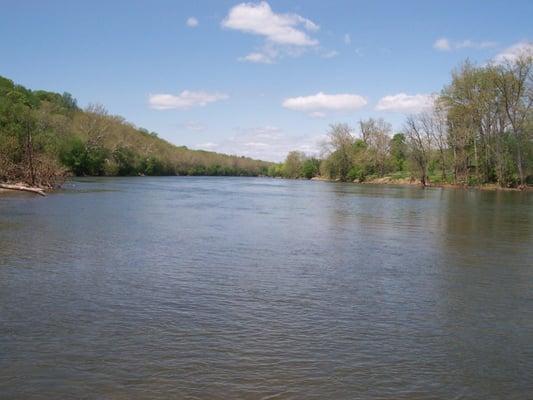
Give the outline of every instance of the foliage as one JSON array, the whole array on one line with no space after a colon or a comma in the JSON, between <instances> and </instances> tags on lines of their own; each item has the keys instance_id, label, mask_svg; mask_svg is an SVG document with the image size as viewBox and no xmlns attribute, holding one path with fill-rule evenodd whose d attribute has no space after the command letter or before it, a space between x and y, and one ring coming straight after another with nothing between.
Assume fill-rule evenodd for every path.
<instances>
[{"instance_id":1,"label":"foliage","mask_svg":"<svg viewBox=\"0 0 533 400\"><path fill-rule=\"evenodd\" d=\"M406 167L408 152L405 134L401 133L396 133L393 137L390 142L390 154L392 166L392 169L396 171L405 171Z\"/></svg>"},{"instance_id":2,"label":"foliage","mask_svg":"<svg viewBox=\"0 0 533 400\"><path fill-rule=\"evenodd\" d=\"M303 161L302 168L302 176L307 179L310 179L317 175L318 175L320 167L320 160L316 158L312 157L311 158L307 158Z\"/></svg>"},{"instance_id":3,"label":"foliage","mask_svg":"<svg viewBox=\"0 0 533 400\"><path fill-rule=\"evenodd\" d=\"M60 153L60 161L76 175L81 176L98 176L104 174L104 170L105 162L108 156L108 152L103 148L95 146L90 146L82 141L79 137L74 137L66 142Z\"/></svg>"},{"instance_id":4,"label":"foliage","mask_svg":"<svg viewBox=\"0 0 533 400\"><path fill-rule=\"evenodd\" d=\"M434 106L424 112L408 116L402 131L392 136L392 126L380 118L360 121L358 132L347 124L332 124L322 150L322 158L318 159L297 151L290 152L283 163L277 164L175 146L158 137L157 133L133 126L120 117L111 115L100 105L91 105L82 111L71 94L29 90L0 76L0 181L23 181L35 185L54 186L67 171L76 175L232 175L240 176L261 175L291 178L311 178L317 176L343 181L364 181L385 176L417 178L424 185L432 182L472 185L495 183L507 187L529 185L533 180L533 60L531 56L524 56L505 64L476 66L467 61L452 73L451 81L435 99Z\"/></svg>"},{"instance_id":5,"label":"foliage","mask_svg":"<svg viewBox=\"0 0 533 400\"><path fill-rule=\"evenodd\" d=\"M158 137L157 133L133 126L120 117L111 115L100 105L90 105L84 110L80 109L72 95L68 93L61 94L40 90L33 91L25 88L4 77L0 77L0 181L25 182L30 185L51 186L58 184L67 173L78 175L225 175L251 176L265 175L274 164L243 157L232 156L211 152L190 150L185 147L175 146Z\"/></svg>"},{"instance_id":6,"label":"foliage","mask_svg":"<svg viewBox=\"0 0 533 400\"><path fill-rule=\"evenodd\" d=\"M346 124L335 124L330 127L319 166L302 173L305 154L291 152L284 164L277 168L283 170L286 177L310 177L320 175L327 178L343 181L363 181L387 175L399 179L415 177L424 185L431 183L453 183L469 185L496 183L504 187L523 186L533 181L533 58L527 55L503 65L485 65L479 68L468 62L452 73L452 80L435 99L434 107L424 112L408 116L402 131L391 137L391 125L382 120L368 119L359 122L359 133Z\"/></svg>"},{"instance_id":7,"label":"foliage","mask_svg":"<svg viewBox=\"0 0 533 400\"><path fill-rule=\"evenodd\" d=\"M303 164L306 156L302 153L297 151L289 152L284 163L283 175L288 178L298 178L302 176Z\"/></svg>"}]
</instances>

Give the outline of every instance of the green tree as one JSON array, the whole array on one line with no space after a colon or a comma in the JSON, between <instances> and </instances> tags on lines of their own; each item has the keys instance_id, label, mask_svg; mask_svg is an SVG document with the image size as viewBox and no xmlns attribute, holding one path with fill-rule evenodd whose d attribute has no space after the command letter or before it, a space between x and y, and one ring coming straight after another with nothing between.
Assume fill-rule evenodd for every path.
<instances>
[{"instance_id":1,"label":"green tree","mask_svg":"<svg viewBox=\"0 0 533 400\"><path fill-rule=\"evenodd\" d=\"M105 163L109 153L105 149L95 146L91 146L84 142L79 138L75 137L66 143L60 153L60 161L66 166L77 176L94 176L103 175L105 170Z\"/></svg>"},{"instance_id":2,"label":"green tree","mask_svg":"<svg viewBox=\"0 0 533 400\"><path fill-rule=\"evenodd\" d=\"M330 129L328 133L328 140L325 144L325 151L328 155L325 167L327 173L329 177L338 179L342 181L346 181L348 177L348 174L352 166L352 149L355 139L352 133L352 129L346 124L335 124L330 126Z\"/></svg>"},{"instance_id":3,"label":"green tree","mask_svg":"<svg viewBox=\"0 0 533 400\"><path fill-rule=\"evenodd\" d=\"M305 159L302 165L302 176L306 178L306 179L310 179L318 175L319 174L320 164L320 160L316 158L313 157Z\"/></svg>"},{"instance_id":4,"label":"green tree","mask_svg":"<svg viewBox=\"0 0 533 400\"><path fill-rule=\"evenodd\" d=\"M390 146L391 160L395 171L405 171L407 158L407 147L405 134L401 133L396 133L393 137L390 142Z\"/></svg>"},{"instance_id":5,"label":"green tree","mask_svg":"<svg viewBox=\"0 0 533 400\"><path fill-rule=\"evenodd\" d=\"M118 175L123 176L127 176L134 175L138 172L137 161L138 156L134 151L127 147L119 146L114 150L112 154L113 158L117 165L117 169Z\"/></svg>"},{"instance_id":6,"label":"green tree","mask_svg":"<svg viewBox=\"0 0 533 400\"><path fill-rule=\"evenodd\" d=\"M288 154L285 160L283 167L284 176L288 178L298 178L302 176L302 171L304 160L306 159L305 155L301 152L296 151L292 151L288 153Z\"/></svg>"}]
</instances>

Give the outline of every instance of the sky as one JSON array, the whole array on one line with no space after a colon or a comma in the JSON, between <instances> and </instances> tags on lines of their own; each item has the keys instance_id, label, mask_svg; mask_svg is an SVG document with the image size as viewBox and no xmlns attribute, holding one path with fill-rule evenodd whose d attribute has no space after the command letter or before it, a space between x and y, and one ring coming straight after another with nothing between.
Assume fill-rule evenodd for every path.
<instances>
[{"instance_id":1,"label":"sky","mask_svg":"<svg viewBox=\"0 0 533 400\"><path fill-rule=\"evenodd\" d=\"M359 120L371 117L383 118L392 124L394 131L401 130L406 115L423 111L431 106L432 96L450 81L451 71L467 59L480 65L511 59L521 52L533 50L533 1L389 1L321 0L244 2L223 0L173 1L168 0L74 1L1 0L0 25L0 74L30 88L72 93L83 108L94 102L101 104L112 114L120 115L137 126L153 131L174 144L274 161L281 161L291 149L316 154L332 123L346 123L356 128Z\"/></svg>"}]
</instances>

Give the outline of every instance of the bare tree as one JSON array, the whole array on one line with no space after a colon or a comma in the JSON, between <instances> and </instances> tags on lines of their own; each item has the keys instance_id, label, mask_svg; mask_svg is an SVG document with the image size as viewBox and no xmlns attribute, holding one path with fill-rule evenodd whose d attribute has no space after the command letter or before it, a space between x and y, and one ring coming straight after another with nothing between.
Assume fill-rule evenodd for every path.
<instances>
[{"instance_id":1,"label":"bare tree","mask_svg":"<svg viewBox=\"0 0 533 400\"><path fill-rule=\"evenodd\" d=\"M105 108L100 104L90 104L85 110L85 112L79 116L78 125L80 132L86 136L88 146L95 146L100 145L106 132L108 131L112 123L112 119Z\"/></svg>"},{"instance_id":2,"label":"bare tree","mask_svg":"<svg viewBox=\"0 0 533 400\"><path fill-rule=\"evenodd\" d=\"M434 145L438 153L438 159L441 171L441 177L444 182L446 179L446 155L448 138L447 125L447 114L445 109L440 106L435 106L431 111L421 114L419 120L422 128L426 136L430 138L430 144Z\"/></svg>"},{"instance_id":3,"label":"bare tree","mask_svg":"<svg viewBox=\"0 0 533 400\"><path fill-rule=\"evenodd\" d=\"M428 165L430 160L431 152L432 135L430 131L428 131L424 120L428 116L420 115L412 115L407 118L404 129L411 157L419 174L420 183L424 186L428 186Z\"/></svg>"}]
</instances>

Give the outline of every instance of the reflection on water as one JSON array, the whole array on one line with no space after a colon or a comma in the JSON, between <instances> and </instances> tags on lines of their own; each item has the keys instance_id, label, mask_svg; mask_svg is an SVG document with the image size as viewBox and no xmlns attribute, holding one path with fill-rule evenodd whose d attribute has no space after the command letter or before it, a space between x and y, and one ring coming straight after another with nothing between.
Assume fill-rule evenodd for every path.
<instances>
[{"instance_id":1,"label":"reflection on water","mask_svg":"<svg viewBox=\"0 0 533 400\"><path fill-rule=\"evenodd\" d=\"M466 191L243 178L105 178L76 181L45 199L19 194L0 197L0 392L3 398L215 399L368 398L420 399L435 398L526 398L532 393L533 271L533 195L524 193Z\"/></svg>"}]
</instances>

